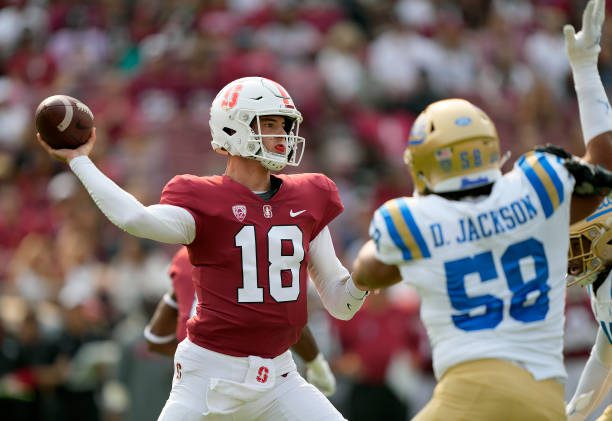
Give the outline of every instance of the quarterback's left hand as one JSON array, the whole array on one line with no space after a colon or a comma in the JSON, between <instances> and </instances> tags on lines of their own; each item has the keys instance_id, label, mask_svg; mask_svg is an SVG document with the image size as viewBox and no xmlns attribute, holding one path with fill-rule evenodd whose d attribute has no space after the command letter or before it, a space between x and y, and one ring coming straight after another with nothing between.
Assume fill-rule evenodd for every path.
<instances>
[{"instance_id":1,"label":"quarterback's left hand","mask_svg":"<svg viewBox=\"0 0 612 421\"><path fill-rule=\"evenodd\" d=\"M321 353L319 353L316 358L306 364L307 369L306 374L307 381L316 387L326 396L330 396L334 394L336 389L336 379L330 368L329 364Z\"/></svg>"}]
</instances>

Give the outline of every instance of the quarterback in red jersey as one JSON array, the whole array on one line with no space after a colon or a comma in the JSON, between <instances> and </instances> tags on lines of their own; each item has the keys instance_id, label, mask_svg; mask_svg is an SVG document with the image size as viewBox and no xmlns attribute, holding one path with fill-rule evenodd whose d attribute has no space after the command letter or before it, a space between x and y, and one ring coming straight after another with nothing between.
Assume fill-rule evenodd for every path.
<instances>
[{"instance_id":1,"label":"quarterback in red jersey","mask_svg":"<svg viewBox=\"0 0 612 421\"><path fill-rule=\"evenodd\" d=\"M159 204L145 206L99 171L88 156L95 142L95 129L87 143L74 150L53 150L39 138L39 143L52 156L68 163L98 206L111 222L133 235L162 242L186 245L194 268L193 280L198 300L196 315L187 323L188 337L180 343L175 354L175 373L172 391L158 420L245 419L303 420L336 420L344 418L323 395L299 375L289 349L298 339L307 321L307 279L312 280L326 309L336 318L349 320L363 304L365 293L356 287L348 271L336 257L328 225L343 209L335 183L321 174L272 175L287 165L299 165L304 148L304 138L298 135L302 117L286 90L279 83L260 77L248 77L232 81L220 91L211 105L210 122L213 150L228 156L224 175L202 177L187 175L174 177L165 187Z\"/></svg>"},{"instance_id":2,"label":"quarterback in red jersey","mask_svg":"<svg viewBox=\"0 0 612 421\"><path fill-rule=\"evenodd\" d=\"M195 314L197 300L192 280L192 267L186 247L182 247L175 255L169 269L169 273L172 283L172 289L162 297L151 320L145 329L145 336L150 350L164 355L173 356L179 343L186 337L187 331L186 326L187 320ZM325 396L331 396L335 391L336 381L327 361L320 352L317 344L309 328L305 326L302 330L299 340L292 346L292 350L299 355L306 365L306 374L307 380L321 391Z\"/></svg>"}]
</instances>

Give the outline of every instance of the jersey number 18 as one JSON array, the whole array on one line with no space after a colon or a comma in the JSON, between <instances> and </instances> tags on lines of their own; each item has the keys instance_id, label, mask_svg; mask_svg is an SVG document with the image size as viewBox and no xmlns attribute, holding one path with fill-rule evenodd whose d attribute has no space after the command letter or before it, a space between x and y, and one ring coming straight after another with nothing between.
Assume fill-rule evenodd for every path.
<instances>
[{"instance_id":1,"label":"jersey number 18","mask_svg":"<svg viewBox=\"0 0 612 421\"><path fill-rule=\"evenodd\" d=\"M268 268L269 290L271 296L278 302L296 301L300 292L299 276L301 264L305 257L305 253L302 244L302 233L297 226L274 226L269 229L267 236L268 260L267 264ZM251 225L246 225L235 235L235 245L241 248L243 286L238 289L238 303L251 303L264 302L264 288L258 287L257 252L255 227ZM281 275L282 271L289 271L291 275L291 284L283 287ZM282 242L291 242L292 254L282 254Z\"/></svg>"}]
</instances>

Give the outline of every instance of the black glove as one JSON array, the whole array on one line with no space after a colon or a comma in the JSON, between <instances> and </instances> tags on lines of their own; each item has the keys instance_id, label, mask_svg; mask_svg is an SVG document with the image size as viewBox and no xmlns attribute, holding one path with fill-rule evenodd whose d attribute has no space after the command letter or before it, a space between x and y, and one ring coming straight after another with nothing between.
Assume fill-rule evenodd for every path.
<instances>
[{"instance_id":1,"label":"black glove","mask_svg":"<svg viewBox=\"0 0 612 421\"><path fill-rule=\"evenodd\" d=\"M577 195L587 196L588 195L607 195L612 187L612 172L598 165L593 165L569 153L563 149L554 145L548 144L544 146L537 146L534 150L538 152L543 152L555 155L563 159L563 164L576 181L573 193Z\"/></svg>"}]
</instances>

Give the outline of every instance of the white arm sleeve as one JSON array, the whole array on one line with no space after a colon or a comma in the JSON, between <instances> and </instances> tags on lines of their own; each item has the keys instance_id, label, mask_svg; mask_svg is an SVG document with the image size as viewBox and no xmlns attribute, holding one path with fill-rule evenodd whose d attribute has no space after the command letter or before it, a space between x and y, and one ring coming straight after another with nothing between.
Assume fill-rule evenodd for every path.
<instances>
[{"instance_id":1,"label":"white arm sleeve","mask_svg":"<svg viewBox=\"0 0 612 421\"><path fill-rule=\"evenodd\" d=\"M573 68L573 74L579 109L579 113L584 142L586 146L592 139L598 135L608 131L612 131L612 114L610 104L597 69L597 65Z\"/></svg>"},{"instance_id":2,"label":"white arm sleeve","mask_svg":"<svg viewBox=\"0 0 612 421\"><path fill-rule=\"evenodd\" d=\"M583 420L600 404L603 399L610 391L612 380L611 372L612 370L612 347L601 328L600 328L589 358L582 373L576 390L566 409L568 420L573 421Z\"/></svg>"},{"instance_id":3,"label":"white arm sleeve","mask_svg":"<svg viewBox=\"0 0 612 421\"><path fill-rule=\"evenodd\" d=\"M71 160L69 164L71 169L80 180L96 204L108 219L118 227L135 236L173 244L189 244L195 239L195 221L192 216L187 210L177 206L160 204L145 206L134 197L116 184L99 170L87 156L80 156Z\"/></svg>"},{"instance_id":4,"label":"white arm sleeve","mask_svg":"<svg viewBox=\"0 0 612 421\"><path fill-rule=\"evenodd\" d=\"M321 298L323 304L330 314L336 318L343 320L350 320L360 308L365 300L367 292L359 290L355 285L349 273L336 256L329 230L326 226L310 244L310 253L309 274Z\"/></svg>"}]
</instances>

